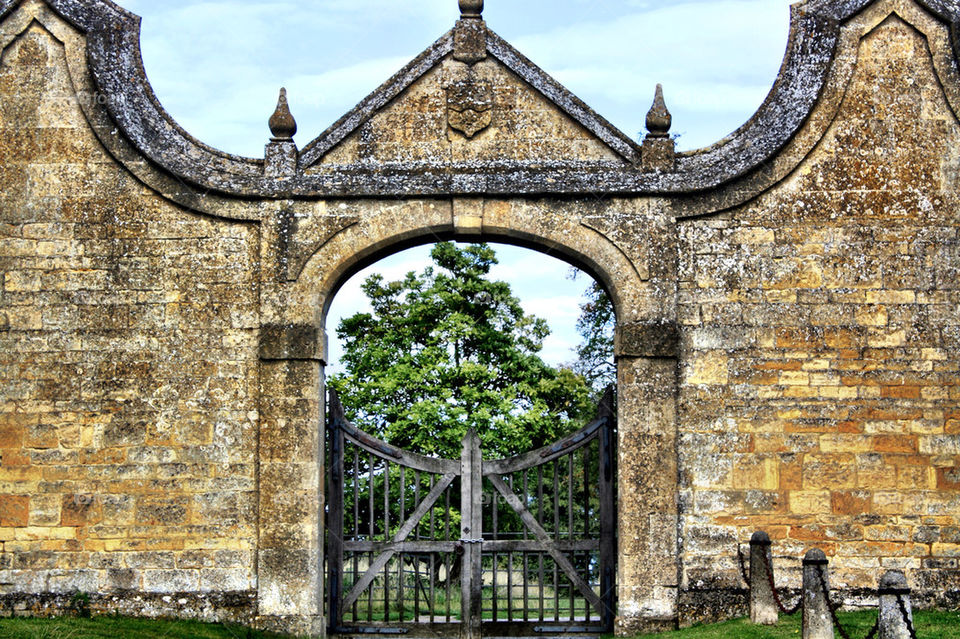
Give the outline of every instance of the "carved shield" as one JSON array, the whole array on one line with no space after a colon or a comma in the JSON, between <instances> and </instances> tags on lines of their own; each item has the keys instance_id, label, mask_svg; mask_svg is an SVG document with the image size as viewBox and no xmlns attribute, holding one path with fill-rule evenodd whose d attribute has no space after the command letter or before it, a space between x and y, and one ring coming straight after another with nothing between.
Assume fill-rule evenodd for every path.
<instances>
[{"instance_id":1,"label":"carved shield","mask_svg":"<svg viewBox=\"0 0 960 639\"><path fill-rule=\"evenodd\" d=\"M470 78L452 83L447 88L448 121L451 128L462 132L467 138L471 138L491 124L493 103L491 86L486 82Z\"/></svg>"}]
</instances>

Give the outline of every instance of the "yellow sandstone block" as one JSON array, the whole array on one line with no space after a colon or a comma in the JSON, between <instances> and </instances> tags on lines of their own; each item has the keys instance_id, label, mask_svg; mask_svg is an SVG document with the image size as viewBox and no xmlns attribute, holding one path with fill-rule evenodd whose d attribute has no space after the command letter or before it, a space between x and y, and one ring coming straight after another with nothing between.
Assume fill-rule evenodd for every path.
<instances>
[{"instance_id":1,"label":"yellow sandstone block","mask_svg":"<svg viewBox=\"0 0 960 639\"><path fill-rule=\"evenodd\" d=\"M779 380L779 385L794 386L806 386L810 385L810 376L808 373L801 371L784 371L780 373Z\"/></svg>"},{"instance_id":2,"label":"yellow sandstone block","mask_svg":"<svg viewBox=\"0 0 960 639\"><path fill-rule=\"evenodd\" d=\"M817 389L822 398L829 399L855 399L858 395L857 389L854 387L838 386L826 386L822 387L818 387Z\"/></svg>"},{"instance_id":3,"label":"yellow sandstone block","mask_svg":"<svg viewBox=\"0 0 960 639\"><path fill-rule=\"evenodd\" d=\"M870 334L867 339L868 346L875 348L892 348L902 346L906 343L906 335L904 330L896 331L875 331Z\"/></svg>"},{"instance_id":4,"label":"yellow sandstone block","mask_svg":"<svg viewBox=\"0 0 960 639\"><path fill-rule=\"evenodd\" d=\"M863 453L872 452L872 448L873 438L867 435L853 434L827 434L821 436L819 442L821 451L827 453Z\"/></svg>"},{"instance_id":5,"label":"yellow sandstone block","mask_svg":"<svg viewBox=\"0 0 960 639\"><path fill-rule=\"evenodd\" d=\"M783 303L792 304L797 302L797 295L796 291L787 289L785 290L769 290L764 292L764 296L767 302L774 303Z\"/></svg>"},{"instance_id":6,"label":"yellow sandstone block","mask_svg":"<svg viewBox=\"0 0 960 639\"><path fill-rule=\"evenodd\" d=\"M695 358L686 381L690 384L702 385L715 384L719 385L726 384L728 380L728 369L729 359L726 353L722 351L711 351L702 354Z\"/></svg>"},{"instance_id":7,"label":"yellow sandstone block","mask_svg":"<svg viewBox=\"0 0 960 639\"><path fill-rule=\"evenodd\" d=\"M946 557L960 557L960 544L946 543L933 543L931 547L931 553L933 556Z\"/></svg>"},{"instance_id":8,"label":"yellow sandstone block","mask_svg":"<svg viewBox=\"0 0 960 639\"><path fill-rule=\"evenodd\" d=\"M803 363L802 370L809 371L822 371L829 370L831 366L831 360L822 358L815 358Z\"/></svg>"},{"instance_id":9,"label":"yellow sandstone block","mask_svg":"<svg viewBox=\"0 0 960 639\"><path fill-rule=\"evenodd\" d=\"M77 529L72 527L47 527L27 526L16 530L16 539L20 541L31 541L55 539L76 539Z\"/></svg>"},{"instance_id":10,"label":"yellow sandstone block","mask_svg":"<svg viewBox=\"0 0 960 639\"><path fill-rule=\"evenodd\" d=\"M188 539L184 541L183 550L187 551L198 550L252 550L252 545L250 541L245 539L223 538L214 539L194 540Z\"/></svg>"},{"instance_id":11,"label":"yellow sandstone block","mask_svg":"<svg viewBox=\"0 0 960 639\"><path fill-rule=\"evenodd\" d=\"M830 513L831 509L831 495L830 491L793 491L789 493L789 508L791 513L798 514L823 514Z\"/></svg>"},{"instance_id":12,"label":"yellow sandstone block","mask_svg":"<svg viewBox=\"0 0 960 639\"><path fill-rule=\"evenodd\" d=\"M780 482L779 463L777 459L768 459L752 460L747 458L734 465L733 474L733 480L734 488L739 489L774 490L778 490Z\"/></svg>"},{"instance_id":13,"label":"yellow sandstone block","mask_svg":"<svg viewBox=\"0 0 960 639\"><path fill-rule=\"evenodd\" d=\"M886 326L888 322L888 314L886 308L882 306L869 306L858 309L856 313L856 320L859 325L875 327L882 326Z\"/></svg>"},{"instance_id":14,"label":"yellow sandstone block","mask_svg":"<svg viewBox=\"0 0 960 639\"><path fill-rule=\"evenodd\" d=\"M910 290L876 290L867 292L867 302L870 304L913 304L916 300L916 295L914 291Z\"/></svg>"}]
</instances>

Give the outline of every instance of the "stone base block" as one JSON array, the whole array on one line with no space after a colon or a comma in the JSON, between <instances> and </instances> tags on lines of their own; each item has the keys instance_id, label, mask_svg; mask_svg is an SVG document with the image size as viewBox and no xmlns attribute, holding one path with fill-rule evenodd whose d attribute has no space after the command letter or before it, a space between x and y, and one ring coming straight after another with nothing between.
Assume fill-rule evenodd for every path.
<instances>
[{"instance_id":1,"label":"stone base block","mask_svg":"<svg viewBox=\"0 0 960 639\"><path fill-rule=\"evenodd\" d=\"M326 629L327 625L325 616L258 616L253 625L259 630L294 635L298 637L308 637L316 639L323 639L326 635Z\"/></svg>"},{"instance_id":2,"label":"stone base block","mask_svg":"<svg viewBox=\"0 0 960 639\"><path fill-rule=\"evenodd\" d=\"M196 593L147 593L134 591L102 594L92 593L13 593L0 595L0 616L11 617L49 617L69 615L85 616L114 615L151 618L188 619L214 623L233 623L248 625L253 623L257 608L257 592L251 591Z\"/></svg>"}]
</instances>

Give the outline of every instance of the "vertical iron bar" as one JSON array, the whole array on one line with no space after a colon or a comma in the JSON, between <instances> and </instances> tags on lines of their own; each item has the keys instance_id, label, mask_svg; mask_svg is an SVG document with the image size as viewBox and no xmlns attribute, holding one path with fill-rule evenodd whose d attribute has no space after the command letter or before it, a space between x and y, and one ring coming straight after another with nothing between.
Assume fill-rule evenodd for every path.
<instances>
[{"instance_id":1,"label":"vertical iron bar","mask_svg":"<svg viewBox=\"0 0 960 639\"><path fill-rule=\"evenodd\" d=\"M574 504L573 492L574 472L573 458L574 456L572 452L567 458L567 480L568 484L567 497L567 516L568 522L567 535L568 539L573 539L574 518L573 512Z\"/></svg>"},{"instance_id":2,"label":"vertical iron bar","mask_svg":"<svg viewBox=\"0 0 960 639\"><path fill-rule=\"evenodd\" d=\"M413 586L414 594L414 623L419 623L420 619L420 590L421 586L420 573L420 555L413 555L414 567L414 575L415 581Z\"/></svg>"},{"instance_id":3,"label":"vertical iron bar","mask_svg":"<svg viewBox=\"0 0 960 639\"><path fill-rule=\"evenodd\" d=\"M523 561L523 619L525 622L529 621L529 553L525 551L522 553Z\"/></svg>"},{"instance_id":4,"label":"vertical iron bar","mask_svg":"<svg viewBox=\"0 0 960 639\"><path fill-rule=\"evenodd\" d=\"M390 621L390 613L389 574L389 562L383 567L384 577L384 621Z\"/></svg>"},{"instance_id":5,"label":"vertical iron bar","mask_svg":"<svg viewBox=\"0 0 960 639\"><path fill-rule=\"evenodd\" d=\"M498 553L492 553L492 598L491 603L492 619L495 623L498 619L498 597L499 595L498 590L499 586L498 581ZM491 532L493 540L498 538L499 517L498 519L499 503L498 495L494 492L491 493L491 512L492 525Z\"/></svg>"},{"instance_id":6,"label":"vertical iron bar","mask_svg":"<svg viewBox=\"0 0 960 639\"><path fill-rule=\"evenodd\" d=\"M539 577L539 621L543 622L545 618L545 593L544 584L545 578L543 553L539 551L538 555ZM543 526L544 516L543 508L544 504L543 483L543 465L537 466L538 482L537 494L538 512L538 522Z\"/></svg>"},{"instance_id":7,"label":"vertical iron bar","mask_svg":"<svg viewBox=\"0 0 960 639\"><path fill-rule=\"evenodd\" d=\"M554 506L553 515L554 537L558 542L560 538L559 477L559 460L554 460L553 465L553 484ZM559 621L559 605L560 596L559 573L558 567L554 559L553 564L554 604L554 620Z\"/></svg>"},{"instance_id":8,"label":"vertical iron bar","mask_svg":"<svg viewBox=\"0 0 960 639\"><path fill-rule=\"evenodd\" d=\"M452 553L445 553L445 597L446 601L445 608L447 622L450 623L451 613L451 577L454 560ZM451 489L449 486L445 492L445 540L450 541L451 539L450 523L451 501Z\"/></svg>"},{"instance_id":9,"label":"vertical iron bar","mask_svg":"<svg viewBox=\"0 0 960 639\"><path fill-rule=\"evenodd\" d=\"M492 553L493 563L492 590L492 620L496 621L498 617L498 591L497 568L497 564L498 556L496 552Z\"/></svg>"},{"instance_id":10,"label":"vertical iron bar","mask_svg":"<svg viewBox=\"0 0 960 639\"><path fill-rule=\"evenodd\" d=\"M514 566L513 561L513 552L508 550L507 557L508 561L507 574L507 621L513 621L513 570ZM510 491L514 493L514 479L512 474L508 476ZM500 503L495 492L493 496L495 502ZM514 536L513 531L508 531L508 536Z\"/></svg>"},{"instance_id":11,"label":"vertical iron bar","mask_svg":"<svg viewBox=\"0 0 960 639\"><path fill-rule=\"evenodd\" d=\"M522 552L523 562L523 621L529 621L529 572L528 551ZM523 472L523 500L525 507L530 507L528 472L525 468ZM527 527L522 525L522 539L527 540Z\"/></svg>"},{"instance_id":12,"label":"vertical iron bar","mask_svg":"<svg viewBox=\"0 0 960 639\"><path fill-rule=\"evenodd\" d=\"M374 475L375 456L371 453L368 461L368 489L369 527L370 541L375 540L376 530L375 504L374 489L375 484Z\"/></svg>"},{"instance_id":13,"label":"vertical iron bar","mask_svg":"<svg viewBox=\"0 0 960 639\"><path fill-rule=\"evenodd\" d=\"M403 552L397 553L398 565L398 595L397 599L398 621L404 622L405 596L405 557ZM399 485L398 492L400 513L399 511L398 525L402 525L406 520L406 486L405 475L406 467L399 463Z\"/></svg>"},{"instance_id":14,"label":"vertical iron bar","mask_svg":"<svg viewBox=\"0 0 960 639\"><path fill-rule=\"evenodd\" d=\"M584 505L584 538L588 539L591 534L590 523L591 525L590 508L590 480L589 476L590 464L590 451L593 445L590 441L583 449L582 459L583 469Z\"/></svg>"},{"instance_id":15,"label":"vertical iron bar","mask_svg":"<svg viewBox=\"0 0 960 639\"><path fill-rule=\"evenodd\" d=\"M383 540L387 542L390 538L390 463L384 458L384 498L383 502L384 512L384 531ZM389 562L383 567L384 575L384 621L390 621L390 597L389 586L390 582L389 573Z\"/></svg>"},{"instance_id":16,"label":"vertical iron bar","mask_svg":"<svg viewBox=\"0 0 960 639\"><path fill-rule=\"evenodd\" d=\"M360 536L359 506L360 492L359 463L360 451L359 447L354 446L353 465L353 507L354 518L353 535L353 539L358 540ZM351 586L357 582L359 569L359 558L357 552L352 552L352 582ZM352 611L351 620L355 622L358 618L358 601L355 601L352 607Z\"/></svg>"},{"instance_id":17,"label":"vertical iron bar","mask_svg":"<svg viewBox=\"0 0 960 639\"><path fill-rule=\"evenodd\" d=\"M430 622L435 623L435 604L436 600L435 581L435 568L436 552L430 552L429 568L430 572L429 583L430 588L428 605L430 609ZM436 532L434 511L434 507L430 508L430 527L429 540L434 541L436 537ZM429 487L432 492L434 485L435 475L429 474Z\"/></svg>"}]
</instances>

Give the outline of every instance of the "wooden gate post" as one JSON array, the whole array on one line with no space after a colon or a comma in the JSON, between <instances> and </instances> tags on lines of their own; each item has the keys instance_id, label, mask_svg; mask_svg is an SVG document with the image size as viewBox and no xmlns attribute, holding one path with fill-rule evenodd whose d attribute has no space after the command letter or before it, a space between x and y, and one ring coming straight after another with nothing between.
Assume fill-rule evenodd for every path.
<instances>
[{"instance_id":1,"label":"wooden gate post","mask_svg":"<svg viewBox=\"0 0 960 639\"><path fill-rule=\"evenodd\" d=\"M461 639L481 639L482 605L481 593L482 585L481 542L483 533L482 526L482 458L479 438L474 430L470 429L464 437L461 460L461 538L458 547L462 549L462 620Z\"/></svg>"},{"instance_id":2,"label":"wooden gate post","mask_svg":"<svg viewBox=\"0 0 960 639\"><path fill-rule=\"evenodd\" d=\"M329 532L328 555L328 624L333 627L339 627L341 623L340 603L342 598L343 554L344 456L344 436L340 425L344 417L343 407L335 390L329 389L329 412L328 431L330 454L330 481L327 516L327 528Z\"/></svg>"},{"instance_id":3,"label":"wooden gate post","mask_svg":"<svg viewBox=\"0 0 960 639\"><path fill-rule=\"evenodd\" d=\"M611 386L606 392L599 406L598 417L606 420L600 432L599 487L600 513L600 573L601 598L603 605L602 624L606 632L613 632L615 619L616 582L615 578L617 557L615 491L614 483L615 477L615 414L613 406L613 391Z\"/></svg>"}]
</instances>

